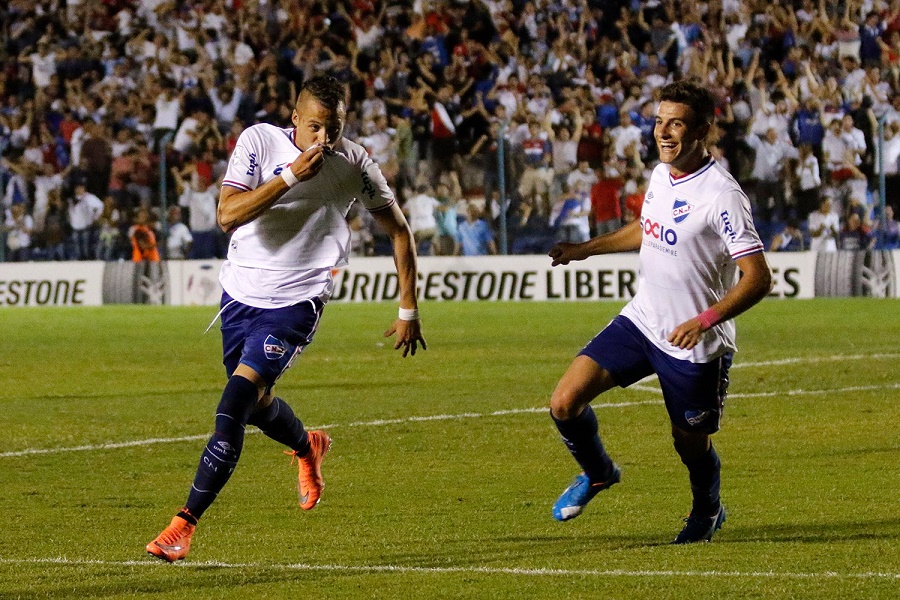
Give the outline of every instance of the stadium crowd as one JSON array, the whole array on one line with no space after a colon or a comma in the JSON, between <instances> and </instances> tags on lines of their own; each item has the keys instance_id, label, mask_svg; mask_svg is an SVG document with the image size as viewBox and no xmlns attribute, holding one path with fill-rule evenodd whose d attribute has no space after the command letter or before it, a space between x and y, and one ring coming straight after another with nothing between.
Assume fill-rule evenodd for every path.
<instances>
[{"instance_id":1,"label":"stadium crowd","mask_svg":"<svg viewBox=\"0 0 900 600\"><path fill-rule=\"evenodd\" d=\"M239 132L259 121L287 127L298 84L316 72L328 72L347 84L349 96L345 136L363 143L395 188L423 254L496 254L500 219L506 219L510 253L543 253L557 240L580 241L639 217L648 174L657 161L653 132L657 92L665 82L686 77L705 82L717 98L718 123L711 135L710 149L748 191L759 231L773 251L897 248L900 235L896 218L900 184L900 0L794 0L780 3L758 0L340 0L9 0L2 10L2 55L0 59L0 201L5 260L145 260L222 257L228 242L214 222L219 183ZM355 255L390 253L364 210L349 214ZM886 209L881 213L879 167L884 164Z\"/></svg>"}]
</instances>

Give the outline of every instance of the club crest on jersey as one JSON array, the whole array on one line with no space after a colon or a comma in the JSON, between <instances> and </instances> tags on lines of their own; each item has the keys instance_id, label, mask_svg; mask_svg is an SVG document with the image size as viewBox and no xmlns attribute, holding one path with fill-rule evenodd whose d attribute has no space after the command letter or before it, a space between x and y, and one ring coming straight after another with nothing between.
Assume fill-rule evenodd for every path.
<instances>
[{"instance_id":1,"label":"club crest on jersey","mask_svg":"<svg viewBox=\"0 0 900 600\"><path fill-rule=\"evenodd\" d=\"M689 215L693 208L693 205L684 200L678 199L676 198L673 205L672 215L675 223L679 223L685 220Z\"/></svg>"},{"instance_id":2,"label":"club crest on jersey","mask_svg":"<svg viewBox=\"0 0 900 600\"><path fill-rule=\"evenodd\" d=\"M231 159L232 164L239 166L243 160L244 150L243 146L237 145L232 152Z\"/></svg>"},{"instance_id":3,"label":"club crest on jersey","mask_svg":"<svg viewBox=\"0 0 900 600\"><path fill-rule=\"evenodd\" d=\"M286 351L285 344L280 340L271 335L268 335L264 342L264 351L267 359L272 360L276 360L282 358Z\"/></svg>"}]
</instances>

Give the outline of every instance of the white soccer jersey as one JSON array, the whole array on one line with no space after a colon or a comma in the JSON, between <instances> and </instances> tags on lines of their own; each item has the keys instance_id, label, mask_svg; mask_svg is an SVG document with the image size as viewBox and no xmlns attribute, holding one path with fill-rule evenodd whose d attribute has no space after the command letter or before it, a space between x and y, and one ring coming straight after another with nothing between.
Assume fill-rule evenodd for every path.
<instances>
[{"instance_id":1,"label":"white soccer jersey","mask_svg":"<svg viewBox=\"0 0 900 600\"><path fill-rule=\"evenodd\" d=\"M749 202L739 185L725 169L711 160L697 171L676 179L670 175L668 165L660 164L653 171L642 209L640 222L643 228L638 292L621 313L632 321L659 348L675 358L697 363L710 361L728 351L736 351L734 320L723 322L704 334L703 340L691 350L678 349L667 341L668 335L680 324L696 316L721 299L737 281L738 270L734 259L763 251L764 247L754 227Z\"/></svg>"},{"instance_id":2,"label":"white soccer jersey","mask_svg":"<svg viewBox=\"0 0 900 600\"><path fill-rule=\"evenodd\" d=\"M220 275L220 281L229 295L243 303L262 308L275 308L290 305L312 296L322 296L325 301L332 290L331 269L348 264L350 232L346 216L353 202L358 200L370 211L385 209L396 201L377 163L370 160L363 146L342 138L327 156L320 172L309 180L298 183L258 218L237 228L232 235L226 262ZM293 129L257 123L240 134L222 183L243 190L253 190L281 174L302 152L293 144Z\"/></svg>"}]
</instances>

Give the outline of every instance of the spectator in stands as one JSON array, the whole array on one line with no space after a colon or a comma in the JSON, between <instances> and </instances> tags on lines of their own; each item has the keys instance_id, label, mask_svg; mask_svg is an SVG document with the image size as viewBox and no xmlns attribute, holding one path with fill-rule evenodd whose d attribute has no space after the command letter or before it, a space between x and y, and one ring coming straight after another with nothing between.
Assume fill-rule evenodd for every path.
<instances>
[{"instance_id":1,"label":"spectator in stands","mask_svg":"<svg viewBox=\"0 0 900 600\"><path fill-rule=\"evenodd\" d=\"M583 161L587 161L590 167L595 169L601 167L603 163L604 143L604 132L603 128L597 120L595 111L591 109L583 110L583 134L579 141L577 158L579 162Z\"/></svg>"},{"instance_id":2,"label":"spectator in stands","mask_svg":"<svg viewBox=\"0 0 900 600\"><path fill-rule=\"evenodd\" d=\"M811 95L804 102L802 106L794 115L792 125L792 131L798 147L806 145L811 147L815 156L821 156L822 146L826 128L823 123L819 99Z\"/></svg>"},{"instance_id":3,"label":"spectator in stands","mask_svg":"<svg viewBox=\"0 0 900 600\"><path fill-rule=\"evenodd\" d=\"M113 159L111 145L104 125L88 119L84 125L85 137L83 141L79 161L77 165L79 173L85 178L87 190L98 198L105 197L109 187Z\"/></svg>"},{"instance_id":4,"label":"spectator in stands","mask_svg":"<svg viewBox=\"0 0 900 600\"><path fill-rule=\"evenodd\" d=\"M403 208L403 212L407 215L407 219L415 240L419 254L424 255L434 255L434 240L437 229L435 214L442 205L433 195L430 186L422 181L416 188L416 195L408 198Z\"/></svg>"},{"instance_id":5,"label":"spectator in stands","mask_svg":"<svg viewBox=\"0 0 900 600\"><path fill-rule=\"evenodd\" d=\"M553 180L553 173L551 168L552 154L545 134L541 128L540 123L536 117L530 117L528 121L528 137L522 141L521 146L524 157L524 168L519 181L518 192L521 198L525 212L525 221L532 211L545 217L550 213L549 195Z\"/></svg>"},{"instance_id":6,"label":"spectator in stands","mask_svg":"<svg viewBox=\"0 0 900 600\"><path fill-rule=\"evenodd\" d=\"M187 226L182 221L181 206L176 205L169 207L167 217L166 254L166 259L171 260L182 260L189 257L193 239L190 231Z\"/></svg>"},{"instance_id":7,"label":"spectator in stands","mask_svg":"<svg viewBox=\"0 0 900 600\"><path fill-rule=\"evenodd\" d=\"M191 163L180 169L173 167L172 172L178 194L178 205L188 210L188 227L191 234L192 240L188 257L194 259L209 259L222 256L218 248L218 234L219 230L216 219L216 214L218 198L218 191L214 185L209 185Z\"/></svg>"},{"instance_id":8,"label":"spectator in stands","mask_svg":"<svg viewBox=\"0 0 900 600\"><path fill-rule=\"evenodd\" d=\"M561 194L569 174L579 166L577 156L578 146L582 135L583 119L580 111L572 110L574 128L570 129L565 123L558 127L558 132L551 122L552 113L549 111L544 123L544 129L547 134L552 153L553 185L553 194Z\"/></svg>"},{"instance_id":9,"label":"spectator in stands","mask_svg":"<svg viewBox=\"0 0 900 600\"><path fill-rule=\"evenodd\" d=\"M784 229L780 232L774 235L769 250L772 252L797 251L803 251L805 247L803 236L799 223L796 218L789 218Z\"/></svg>"},{"instance_id":10,"label":"spectator in stands","mask_svg":"<svg viewBox=\"0 0 900 600\"><path fill-rule=\"evenodd\" d=\"M45 163L39 166L33 181L34 189L34 203L32 209L32 215L34 222L36 232L42 232L45 226L45 216L48 210L49 204L49 196L52 190L56 190L58 194L63 186L64 174L68 173L68 168L63 171L57 171L53 165Z\"/></svg>"},{"instance_id":11,"label":"spectator in stands","mask_svg":"<svg viewBox=\"0 0 900 600\"><path fill-rule=\"evenodd\" d=\"M136 204L136 200L132 195L128 188L137 166L135 160L139 152L138 146L131 146L120 156L113 159L111 164L110 173L110 177L108 185L108 194L112 196L115 200L117 205L128 208L132 207Z\"/></svg>"},{"instance_id":12,"label":"spectator in stands","mask_svg":"<svg viewBox=\"0 0 900 600\"><path fill-rule=\"evenodd\" d=\"M590 190L599 179L597 173L590 165L588 161L582 160L577 163L577 168L570 171L565 180L566 188L572 191L578 184L583 184L587 190Z\"/></svg>"},{"instance_id":13,"label":"spectator in stands","mask_svg":"<svg viewBox=\"0 0 900 600\"><path fill-rule=\"evenodd\" d=\"M108 194L103 201L103 209L98 219L99 228L96 255L97 260L108 261L116 260L121 257L121 229L123 224L120 210L116 198Z\"/></svg>"},{"instance_id":14,"label":"spectator in stands","mask_svg":"<svg viewBox=\"0 0 900 600\"><path fill-rule=\"evenodd\" d=\"M619 115L619 124L608 133L613 146L614 154L617 158L625 159L630 157L633 152L632 148L637 148L640 153L643 136L641 129L632 122L631 116L628 111L622 110Z\"/></svg>"},{"instance_id":15,"label":"spectator in stands","mask_svg":"<svg viewBox=\"0 0 900 600\"><path fill-rule=\"evenodd\" d=\"M398 171L397 147L389 131L387 115L376 115L369 124L366 134L358 138L359 143L366 148L370 156L381 168L389 185L393 187Z\"/></svg>"},{"instance_id":16,"label":"spectator in stands","mask_svg":"<svg viewBox=\"0 0 900 600\"><path fill-rule=\"evenodd\" d=\"M30 191L28 183L29 173L29 167L23 159L17 157L4 161L3 167L8 174L5 188L2 200L2 208L7 209L13 205L19 203L29 206L32 204Z\"/></svg>"},{"instance_id":17,"label":"spectator in stands","mask_svg":"<svg viewBox=\"0 0 900 600\"><path fill-rule=\"evenodd\" d=\"M808 229L810 237L810 250L817 252L832 252L837 250L838 237L841 229L839 214L833 210L833 193L825 190L822 194L818 210L810 214L808 220Z\"/></svg>"},{"instance_id":18,"label":"spectator in stands","mask_svg":"<svg viewBox=\"0 0 900 600\"><path fill-rule=\"evenodd\" d=\"M454 253L456 239L458 227L458 216L457 205L461 201L462 193L458 178L454 170L447 175L446 180L442 179L435 190L435 197L440 204L435 214L437 227L435 239L435 254L448 256Z\"/></svg>"},{"instance_id":19,"label":"spectator in stands","mask_svg":"<svg viewBox=\"0 0 900 600\"><path fill-rule=\"evenodd\" d=\"M436 183L439 175L443 172L454 168L457 155L458 144L456 128L461 120L456 102L454 100L454 91L451 85L440 85L430 104L430 131L429 143L432 174L432 182Z\"/></svg>"},{"instance_id":20,"label":"spectator in stands","mask_svg":"<svg viewBox=\"0 0 900 600\"><path fill-rule=\"evenodd\" d=\"M840 250L868 250L873 248L876 241L870 230L864 223L859 214L855 212L851 212L848 216L844 227L840 233Z\"/></svg>"},{"instance_id":21,"label":"spectator in stands","mask_svg":"<svg viewBox=\"0 0 900 600\"><path fill-rule=\"evenodd\" d=\"M181 115L182 96L173 83L167 79L163 79L160 85L160 90L155 100L155 111L152 126L152 134L153 138L152 149L156 152L161 151L160 142L167 135L175 135Z\"/></svg>"},{"instance_id":22,"label":"spectator in stands","mask_svg":"<svg viewBox=\"0 0 900 600\"><path fill-rule=\"evenodd\" d=\"M810 213L817 210L819 190L822 184L819 162L814 153L813 147L809 144L805 143L800 145L795 170L796 184L795 195L798 219L806 219Z\"/></svg>"},{"instance_id":23,"label":"spectator in stands","mask_svg":"<svg viewBox=\"0 0 900 600\"><path fill-rule=\"evenodd\" d=\"M758 216L766 222L781 221L786 217L785 184L785 169L789 159L796 159L800 153L791 145L780 138L777 130L770 127L762 138L752 132L744 139L756 152L751 176L754 182L750 196L753 201L753 207Z\"/></svg>"},{"instance_id":24,"label":"spectator in stands","mask_svg":"<svg viewBox=\"0 0 900 600\"><path fill-rule=\"evenodd\" d=\"M44 225L33 244L34 252L32 257L36 260L68 260L72 258L71 253L67 248L67 241L71 236L71 228L68 221L68 212L62 198L61 189L53 189L48 194L48 203L44 218Z\"/></svg>"},{"instance_id":25,"label":"spectator in stands","mask_svg":"<svg viewBox=\"0 0 900 600\"><path fill-rule=\"evenodd\" d=\"M555 242L579 243L587 241L590 237L590 228L591 202L587 184L583 181L578 181L573 189L569 189L567 185L563 188L563 192L555 203L550 216L550 223L555 232Z\"/></svg>"},{"instance_id":26,"label":"spectator in stands","mask_svg":"<svg viewBox=\"0 0 900 600\"><path fill-rule=\"evenodd\" d=\"M75 183L73 196L69 199L68 214L71 230L71 243L74 260L88 260L94 258L99 228L99 219L104 207L103 202L95 195L87 191L87 186L85 180L79 180Z\"/></svg>"},{"instance_id":27,"label":"spectator in stands","mask_svg":"<svg viewBox=\"0 0 900 600\"><path fill-rule=\"evenodd\" d=\"M475 142L469 151L468 156L482 172L481 182L483 195L487 198L493 197L495 191L499 190L500 183L498 151L501 143L500 136L501 121L497 120L492 120L486 133L482 134ZM508 166L512 163L511 146L507 138L502 139L504 150L505 161ZM512 181L512 173L511 168L506 168L506 181L508 190Z\"/></svg>"},{"instance_id":28,"label":"spectator in stands","mask_svg":"<svg viewBox=\"0 0 900 600\"><path fill-rule=\"evenodd\" d=\"M204 106L196 105L191 110L186 118L181 121L172 141L172 148L182 156L194 156L199 153L203 146L204 138L209 137L221 137L218 129L212 121L210 115Z\"/></svg>"},{"instance_id":29,"label":"spectator in stands","mask_svg":"<svg viewBox=\"0 0 900 600\"><path fill-rule=\"evenodd\" d=\"M20 202L14 204L5 211L5 219L2 229L6 234L6 246L8 251L6 259L11 262L22 262L31 260L31 236L34 225L32 216L27 213L25 204Z\"/></svg>"},{"instance_id":30,"label":"spectator in stands","mask_svg":"<svg viewBox=\"0 0 900 600\"><path fill-rule=\"evenodd\" d=\"M889 250L895 250L900 248L900 223L895 218L894 206L890 204L886 204L884 208L885 219L879 219L873 228L877 233L880 238L880 249Z\"/></svg>"},{"instance_id":31,"label":"spectator in stands","mask_svg":"<svg viewBox=\"0 0 900 600\"><path fill-rule=\"evenodd\" d=\"M128 232L129 239L131 240L133 262L160 262L160 256L157 244L156 234L151 224L150 212L147 208L139 207L135 212L134 221Z\"/></svg>"},{"instance_id":32,"label":"spectator in stands","mask_svg":"<svg viewBox=\"0 0 900 600\"><path fill-rule=\"evenodd\" d=\"M641 215L643 205L648 185L647 178L641 175L634 180L635 184L634 191L626 196L624 203L623 221L624 225L634 220L639 220Z\"/></svg>"},{"instance_id":33,"label":"spectator in stands","mask_svg":"<svg viewBox=\"0 0 900 600\"><path fill-rule=\"evenodd\" d=\"M625 166L619 163L607 165L603 168L601 176L591 187L590 194L593 216L594 237L620 229L622 224L621 193L624 186L623 176L620 169Z\"/></svg>"},{"instance_id":34,"label":"spectator in stands","mask_svg":"<svg viewBox=\"0 0 900 600\"><path fill-rule=\"evenodd\" d=\"M472 256L491 255L497 254L497 250L492 231L487 223L482 217L482 210L474 203L469 203L467 208L466 219L458 225L456 243L454 255Z\"/></svg>"}]
</instances>

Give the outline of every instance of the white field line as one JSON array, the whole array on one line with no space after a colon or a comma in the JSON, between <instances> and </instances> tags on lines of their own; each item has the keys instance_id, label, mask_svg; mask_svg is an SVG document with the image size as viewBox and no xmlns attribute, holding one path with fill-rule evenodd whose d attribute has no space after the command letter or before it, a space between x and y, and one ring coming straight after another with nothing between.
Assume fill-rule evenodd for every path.
<instances>
[{"instance_id":1,"label":"white field line","mask_svg":"<svg viewBox=\"0 0 900 600\"><path fill-rule=\"evenodd\" d=\"M155 438L69 447L47 448L36 448L14 451L0 452L0 458L6 458L67 452L106 450L134 447L143 447L148 445L203 440L208 439L209 433L196 435L166 438ZM418 422L454 420L547 412L547 407L502 410L486 413L466 413L420 416L353 422L345 424L334 423L314 426L309 428L372 427ZM799 389L783 391L735 394L728 394L729 399L814 395L900 389L900 383L875 386L853 386L841 388L820 390L807 390ZM731 369L746 367L760 367L854 360L899 358L900 353L883 353L866 355L836 355L819 357L797 358L734 364ZM660 400L647 400L613 403L592 403L593 408L619 408L644 405L659 404ZM660 394L659 388L640 384L655 379L655 375L646 378L628 389ZM259 433L255 428L247 433Z\"/></svg>"},{"instance_id":2,"label":"white field line","mask_svg":"<svg viewBox=\"0 0 900 600\"><path fill-rule=\"evenodd\" d=\"M466 574L533 576L551 576L566 577L575 576L645 578L705 577L711 578L806 579L837 579L874 580L879 579L900 580L900 573L873 572L843 573L833 571L807 572L688 570L620 570L564 569L497 567L423 567L392 565L355 565L294 563L288 564L205 562L180 562L176 568L223 569L249 569L291 571L343 572L366 573ZM138 561L73 560L61 557L57 558L16 559L0 559L0 564L10 565L47 564L79 567L86 566L170 568L164 563L150 559Z\"/></svg>"},{"instance_id":3,"label":"white field line","mask_svg":"<svg viewBox=\"0 0 900 600\"><path fill-rule=\"evenodd\" d=\"M499 410L487 413L464 413L406 417L400 418L353 422L344 424L337 423L309 426L308 429L332 429L340 427L372 427L419 422L455 420L535 413L544 413L549 411L547 407ZM38 448L4 452L0 453L0 458L19 457L28 455L51 454L67 452L105 450L133 447L143 447L148 445L188 441L207 440L210 434L205 434L167 438L154 438L139 440L69 447L49 448ZM659 404L659 400L640 401L598 404L594 404L594 408L616 408L642 405ZM258 429L247 429L248 434L259 433Z\"/></svg>"}]
</instances>

